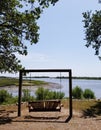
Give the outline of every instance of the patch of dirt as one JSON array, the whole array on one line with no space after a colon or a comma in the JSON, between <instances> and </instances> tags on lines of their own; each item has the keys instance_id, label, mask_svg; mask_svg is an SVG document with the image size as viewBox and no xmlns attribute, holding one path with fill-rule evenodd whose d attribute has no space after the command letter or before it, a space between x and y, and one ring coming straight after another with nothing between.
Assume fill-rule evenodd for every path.
<instances>
[{"instance_id":1,"label":"patch of dirt","mask_svg":"<svg viewBox=\"0 0 101 130\"><path fill-rule=\"evenodd\" d=\"M21 117L18 117L17 114L17 106L15 105L9 106L3 107L5 106L0 106L0 130L82 130L100 130L101 126L101 118L100 116L92 118L84 118L82 117L82 113L79 113L75 111L73 111L73 116L69 122L65 123L64 123L67 118L68 118L69 114L69 110L65 108L62 107L61 112L30 112L29 114L28 107L27 108L25 103L24 105L22 105Z\"/></svg>"}]
</instances>

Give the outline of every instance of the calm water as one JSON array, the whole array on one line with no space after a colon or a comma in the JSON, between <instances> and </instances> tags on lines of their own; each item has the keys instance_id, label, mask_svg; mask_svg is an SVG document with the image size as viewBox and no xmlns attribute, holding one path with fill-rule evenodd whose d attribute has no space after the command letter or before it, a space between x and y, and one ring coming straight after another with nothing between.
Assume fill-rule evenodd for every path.
<instances>
[{"instance_id":1,"label":"calm water","mask_svg":"<svg viewBox=\"0 0 101 130\"><path fill-rule=\"evenodd\" d=\"M89 80L77 79L73 79L72 82L72 87L75 88L73 87L78 86L82 88L83 90L87 88L91 89L95 94L96 98L101 98L101 80ZM69 94L69 84L68 79L61 79L61 82L60 79L58 79L50 78L52 79L48 78L43 79L45 78L39 80L49 81L48 82L58 83L59 84L59 88L58 91L61 91L65 93L65 96L68 96ZM62 86L61 90L60 87L60 86Z\"/></svg>"},{"instance_id":2,"label":"calm water","mask_svg":"<svg viewBox=\"0 0 101 130\"><path fill-rule=\"evenodd\" d=\"M75 86L78 86L82 88L83 90L87 88L91 89L95 94L96 98L101 98L101 80L85 80L77 79L73 79L72 82L73 89ZM58 84L58 88L57 89L55 88L53 89L52 87L52 90L60 91L65 93L65 96L68 96L69 94L69 84L68 79L61 79L61 81L60 83L60 79L52 78L40 78L36 79L35 77L35 80L40 80L49 82L56 83ZM18 94L18 90L17 86L16 88L12 86L12 89L11 87L9 88L5 88L7 90L8 90L9 93L12 93L13 96L17 96ZM35 93L35 88L34 91L32 86L31 85L29 89L32 91L33 94L33 90ZM3 88L1 88L0 89L5 89ZM61 90L60 88L61 86Z\"/></svg>"}]
</instances>

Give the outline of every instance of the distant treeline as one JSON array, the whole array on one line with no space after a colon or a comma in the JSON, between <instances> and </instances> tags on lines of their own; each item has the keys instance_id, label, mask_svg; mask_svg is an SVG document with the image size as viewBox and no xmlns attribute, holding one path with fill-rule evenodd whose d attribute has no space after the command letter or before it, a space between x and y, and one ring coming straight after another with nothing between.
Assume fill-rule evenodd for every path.
<instances>
[{"instance_id":1,"label":"distant treeline","mask_svg":"<svg viewBox=\"0 0 101 130\"><path fill-rule=\"evenodd\" d=\"M71 77L74 79L81 79L94 80L101 80L101 77Z\"/></svg>"},{"instance_id":2,"label":"distant treeline","mask_svg":"<svg viewBox=\"0 0 101 130\"><path fill-rule=\"evenodd\" d=\"M79 77L73 76L72 79L81 79L94 80L101 80L101 77ZM70 77L63 76L61 77L55 77L57 78L66 79Z\"/></svg>"},{"instance_id":3,"label":"distant treeline","mask_svg":"<svg viewBox=\"0 0 101 130\"><path fill-rule=\"evenodd\" d=\"M62 77L58 76L54 77L53 75L53 77L47 76L33 76L29 77L31 76L26 77L28 76L23 76L24 80L25 79L29 78L27 79L39 78L55 78L68 79L70 77L64 76L60 76ZM81 79L94 80L101 80L101 77L88 77L84 76L86 77L81 77L73 76L72 79ZM15 78L3 76L0 76L0 78L6 78L11 79L9 78L14 79L18 79L18 77Z\"/></svg>"},{"instance_id":4,"label":"distant treeline","mask_svg":"<svg viewBox=\"0 0 101 130\"><path fill-rule=\"evenodd\" d=\"M61 76L54 77L46 76L33 76L31 77L23 77L26 78L57 78L61 79L59 78L64 79L68 79L70 77L64 76L59 77ZM94 80L101 80L101 77L79 77L73 76L72 79L81 79Z\"/></svg>"}]
</instances>

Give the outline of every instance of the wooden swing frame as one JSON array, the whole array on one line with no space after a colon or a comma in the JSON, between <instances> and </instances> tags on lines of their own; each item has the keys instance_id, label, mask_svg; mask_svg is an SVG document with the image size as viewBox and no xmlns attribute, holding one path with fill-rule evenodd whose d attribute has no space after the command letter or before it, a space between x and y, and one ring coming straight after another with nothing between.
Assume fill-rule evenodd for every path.
<instances>
[{"instance_id":1,"label":"wooden swing frame","mask_svg":"<svg viewBox=\"0 0 101 130\"><path fill-rule=\"evenodd\" d=\"M69 76L68 75L69 83L69 116L66 120L65 122L66 122L72 118L72 70L70 69L26 69L26 70L24 69L22 70L20 70L19 73L19 84L18 99L18 116L21 116L21 106L22 90L22 82L24 73L35 72L68 72ZM45 100L47 101L43 100L45 101L39 101L31 102L27 103L30 105L28 105L29 109L29 112L34 111L45 111L43 112L48 111L61 111L61 101L59 100ZM43 105L40 107L39 104ZM50 107L50 105L52 106L54 107ZM34 107L37 106L36 108Z\"/></svg>"}]
</instances>

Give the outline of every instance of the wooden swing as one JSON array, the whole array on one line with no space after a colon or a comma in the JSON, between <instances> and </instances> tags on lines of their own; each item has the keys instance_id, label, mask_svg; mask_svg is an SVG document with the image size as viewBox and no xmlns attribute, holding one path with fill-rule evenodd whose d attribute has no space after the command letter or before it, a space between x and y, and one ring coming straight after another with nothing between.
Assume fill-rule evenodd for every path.
<instances>
[{"instance_id":1,"label":"wooden swing","mask_svg":"<svg viewBox=\"0 0 101 130\"><path fill-rule=\"evenodd\" d=\"M60 112L61 110L61 100L59 99L55 99L57 100L41 100L29 102L28 103L29 112L47 112L45 111L49 112L48 111L52 112L56 111L54 112ZM61 72L60 74L60 90L61 88ZM61 91L60 92L61 94Z\"/></svg>"},{"instance_id":2,"label":"wooden swing","mask_svg":"<svg viewBox=\"0 0 101 130\"><path fill-rule=\"evenodd\" d=\"M47 111L61 111L61 101L59 100L40 100L42 101L38 101L28 102L29 112L33 112L38 111L36 112L40 111L38 112Z\"/></svg>"}]
</instances>

